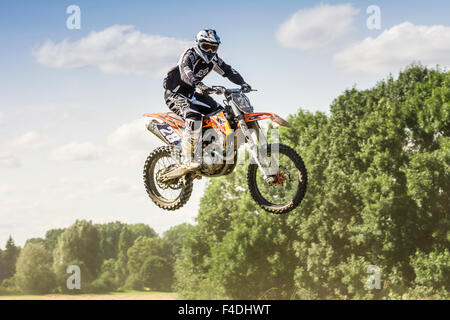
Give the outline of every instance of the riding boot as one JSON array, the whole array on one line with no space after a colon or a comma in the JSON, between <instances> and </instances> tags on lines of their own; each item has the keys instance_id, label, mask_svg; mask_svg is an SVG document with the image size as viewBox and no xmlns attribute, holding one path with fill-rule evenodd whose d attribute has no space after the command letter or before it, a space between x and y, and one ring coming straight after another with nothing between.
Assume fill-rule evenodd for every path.
<instances>
[{"instance_id":1,"label":"riding boot","mask_svg":"<svg viewBox=\"0 0 450 320\"><path fill-rule=\"evenodd\" d=\"M201 164L201 141L200 137L201 127L193 130L187 125L183 133L182 140L182 148L183 166L188 172L197 170Z\"/></svg>"}]
</instances>

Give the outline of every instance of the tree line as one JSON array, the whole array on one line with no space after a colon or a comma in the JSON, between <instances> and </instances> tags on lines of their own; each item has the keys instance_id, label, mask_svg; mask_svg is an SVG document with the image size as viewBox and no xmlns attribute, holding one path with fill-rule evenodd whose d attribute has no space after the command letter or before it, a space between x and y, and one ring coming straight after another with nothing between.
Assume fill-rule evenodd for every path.
<instances>
[{"instance_id":1,"label":"tree line","mask_svg":"<svg viewBox=\"0 0 450 320\"><path fill-rule=\"evenodd\" d=\"M450 276L450 72L413 65L400 72L396 80L391 76L367 90L349 89L334 100L330 107L330 115L300 110L288 119L293 128L279 128L281 142L294 147L304 160L308 171L308 191L300 206L288 215L274 215L261 210L253 201L247 191L246 164L238 165L234 174L210 180L201 201L196 225L181 224L169 230L160 237L148 226L142 224L128 225L119 222L97 225L87 221L78 221L67 229L51 229L43 239L29 239L23 249L16 248L11 238L0 256L0 280L4 278L0 292L19 290L23 292L65 292L66 267L73 263L82 268L82 290L97 292L123 289L176 290L181 298L194 299L230 298L235 299L354 299L449 298ZM374 288L366 285L374 269L379 271L380 287Z\"/></svg>"},{"instance_id":2,"label":"tree line","mask_svg":"<svg viewBox=\"0 0 450 320\"><path fill-rule=\"evenodd\" d=\"M0 294L17 294L21 293L32 294L59 293L98 293L131 289L142 290L171 291L174 280L173 266L177 255L181 249L182 241L190 230L192 226L188 224L182 224L174 227L165 232L161 238L150 226L143 224L126 224L119 222L114 222L103 224L94 224L90 221L80 220L65 229L53 229L48 231L44 238L36 238L28 239L22 249L14 245L14 241L10 237L6 245L6 249L0 253ZM79 267L81 272L81 289L76 290L67 288L67 280L71 274L67 272L70 265L75 265Z\"/></svg>"}]
</instances>

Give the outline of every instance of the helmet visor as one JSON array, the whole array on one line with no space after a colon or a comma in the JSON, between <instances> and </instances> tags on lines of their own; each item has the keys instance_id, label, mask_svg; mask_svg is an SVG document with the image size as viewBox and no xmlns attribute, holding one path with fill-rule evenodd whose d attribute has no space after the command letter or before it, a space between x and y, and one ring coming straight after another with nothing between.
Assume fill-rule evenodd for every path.
<instances>
[{"instance_id":1,"label":"helmet visor","mask_svg":"<svg viewBox=\"0 0 450 320\"><path fill-rule=\"evenodd\" d=\"M218 48L218 44L215 44L203 42L201 44L200 42L200 47L203 51L212 52L216 52Z\"/></svg>"}]
</instances>

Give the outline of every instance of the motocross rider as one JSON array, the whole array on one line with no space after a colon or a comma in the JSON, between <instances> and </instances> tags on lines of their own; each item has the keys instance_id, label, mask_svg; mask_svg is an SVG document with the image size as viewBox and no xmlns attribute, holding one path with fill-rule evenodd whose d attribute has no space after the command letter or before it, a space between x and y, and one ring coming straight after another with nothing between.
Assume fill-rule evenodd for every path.
<instances>
[{"instance_id":1,"label":"motocross rider","mask_svg":"<svg viewBox=\"0 0 450 320\"><path fill-rule=\"evenodd\" d=\"M197 170L201 164L201 159L198 154L201 150L201 136L203 116L216 111L223 107L206 93L212 88L205 85L202 81L205 76L212 70L227 78L232 82L241 86L243 90L250 90L251 88L244 80L240 74L229 65L224 62L217 54L218 47L221 42L215 30L209 29L203 29L196 35L195 44L192 48L187 49L181 56L177 65L170 70L164 80L165 96L165 101L171 111L182 117L185 121L185 129L182 138L182 148L183 166L187 172Z\"/></svg>"}]
</instances>

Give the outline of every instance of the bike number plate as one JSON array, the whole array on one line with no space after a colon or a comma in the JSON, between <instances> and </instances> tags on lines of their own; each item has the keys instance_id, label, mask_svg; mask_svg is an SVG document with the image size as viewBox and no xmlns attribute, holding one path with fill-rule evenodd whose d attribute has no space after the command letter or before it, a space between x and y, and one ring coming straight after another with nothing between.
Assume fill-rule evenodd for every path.
<instances>
[{"instance_id":1,"label":"bike number plate","mask_svg":"<svg viewBox=\"0 0 450 320\"><path fill-rule=\"evenodd\" d=\"M170 126L167 124L158 124L157 127L159 131L166 140L171 144L176 146L180 146L181 144L181 138L179 134Z\"/></svg>"}]
</instances>

